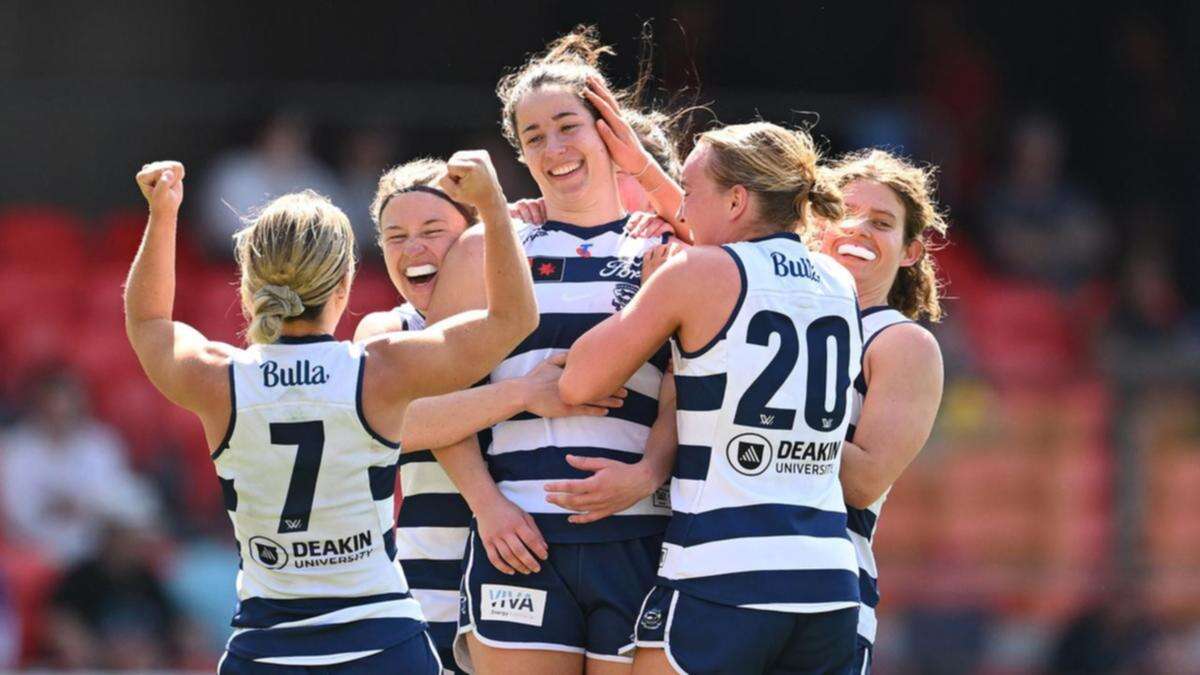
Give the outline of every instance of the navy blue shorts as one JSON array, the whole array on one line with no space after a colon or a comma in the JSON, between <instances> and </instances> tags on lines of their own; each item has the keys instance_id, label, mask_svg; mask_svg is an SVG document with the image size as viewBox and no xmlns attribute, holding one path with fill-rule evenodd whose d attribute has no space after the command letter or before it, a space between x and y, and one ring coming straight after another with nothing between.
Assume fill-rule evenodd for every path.
<instances>
[{"instance_id":1,"label":"navy blue shorts","mask_svg":"<svg viewBox=\"0 0 1200 675\"><path fill-rule=\"evenodd\" d=\"M471 531L463 591L464 602L460 603L459 636L454 648L460 664L467 662L464 633L473 631L482 644L500 648L545 650L583 653L588 658L632 663L632 628L643 598L653 584L662 544L661 535L614 542L578 544L548 544L549 556L538 573L507 575L495 570L475 532Z\"/></svg>"},{"instance_id":2,"label":"navy blue shorts","mask_svg":"<svg viewBox=\"0 0 1200 675\"><path fill-rule=\"evenodd\" d=\"M682 673L756 673L850 675L854 664L858 614L857 607L822 613L790 613L742 608L714 603L657 585L645 599L635 631L636 644L640 648L663 648L672 666Z\"/></svg>"},{"instance_id":3,"label":"navy blue shorts","mask_svg":"<svg viewBox=\"0 0 1200 675\"><path fill-rule=\"evenodd\" d=\"M860 635L857 638L855 658L852 672L856 675L870 675L873 661L873 645Z\"/></svg>"},{"instance_id":4,"label":"navy blue shorts","mask_svg":"<svg viewBox=\"0 0 1200 675\"><path fill-rule=\"evenodd\" d=\"M441 675L443 671L438 655L428 634L424 631L408 639L373 655L333 665L313 666L283 665L259 662L239 657L229 652L225 653L218 665L218 675L368 675L379 673L394 673L398 675Z\"/></svg>"}]
</instances>

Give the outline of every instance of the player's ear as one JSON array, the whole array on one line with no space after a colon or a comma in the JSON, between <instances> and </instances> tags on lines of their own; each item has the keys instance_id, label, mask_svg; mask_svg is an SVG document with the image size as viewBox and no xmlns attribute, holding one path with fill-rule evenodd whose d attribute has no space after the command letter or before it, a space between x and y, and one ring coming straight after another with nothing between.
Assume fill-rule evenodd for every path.
<instances>
[{"instance_id":1,"label":"player's ear","mask_svg":"<svg viewBox=\"0 0 1200 675\"><path fill-rule=\"evenodd\" d=\"M906 244L902 252L902 257L900 261L900 267L910 267L914 265L924 257L925 251L924 243L919 239L914 239Z\"/></svg>"},{"instance_id":2,"label":"player's ear","mask_svg":"<svg viewBox=\"0 0 1200 675\"><path fill-rule=\"evenodd\" d=\"M728 196L729 216L731 220L736 220L747 212L749 204L749 194L745 187L741 185L734 185L729 191Z\"/></svg>"}]
</instances>

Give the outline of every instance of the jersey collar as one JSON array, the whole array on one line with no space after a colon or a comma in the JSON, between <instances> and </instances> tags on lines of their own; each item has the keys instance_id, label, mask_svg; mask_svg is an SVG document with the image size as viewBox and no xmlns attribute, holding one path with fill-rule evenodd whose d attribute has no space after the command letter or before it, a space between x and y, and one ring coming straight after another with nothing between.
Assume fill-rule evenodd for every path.
<instances>
[{"instance_id":1,"label":"jersey collar","mask_svg":"<svg viewBox=\"0 0 1200 675\"><path fill-rule=\"evenodd\" d=\"M559 221L546 221L541 228L548 231L560 231L582 239L590 239L611 232L619 234L623 231L628 220L628 215L617 220L597 226L585 227Z\"/></svg>"},{"instance_id":2,"label":"jersey collar","mask_svg":"<svg viewBox=\"0 0 1200 675\"><path fill-rule=\"evenodd\" d=\"M307 344L323 342L331 342L335 341L335 336L328 334L315 334L313 335L291 336L280 336L277 341L277 344Z\"/></svg>"}]
</instances>

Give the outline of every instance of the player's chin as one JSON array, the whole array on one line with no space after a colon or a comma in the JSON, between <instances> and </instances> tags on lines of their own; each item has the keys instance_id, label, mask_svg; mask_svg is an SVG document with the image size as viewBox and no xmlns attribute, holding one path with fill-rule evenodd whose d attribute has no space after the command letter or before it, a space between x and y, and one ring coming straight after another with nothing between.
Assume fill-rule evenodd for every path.
<instances>
[{"instance_id":1,"label":"player's chin","mask_svg":"<svg viewBox=\"0 0 1200 675\"><path fill-rule=\"evenodd\" d=\"M400 284L400 290L406 301L421 311L425 311L428 307L432 298L437 283L436 274L431 279L422 281L405 281Z\"/></svg>"}]
</instances>

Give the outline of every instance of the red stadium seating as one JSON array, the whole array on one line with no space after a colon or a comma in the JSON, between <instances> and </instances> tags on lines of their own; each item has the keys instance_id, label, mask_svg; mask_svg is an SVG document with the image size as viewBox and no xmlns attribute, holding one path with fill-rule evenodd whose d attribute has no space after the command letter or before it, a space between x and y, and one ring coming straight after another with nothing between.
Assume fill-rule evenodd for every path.
<instances>
[{"instance_id":1,"label":"red stadium seating","mask_svg":"<svg viewBox=\"0 0 1200 675\"><path fill-rule=\"evenodd\" d=\"M40 272L70 273L81 268L86 260L87 237L84 223L73 214L57 207L36 205L10 207L0 211L0 261L7 270L18 269L23 271Z\"/></svg>"}]
</instances>

